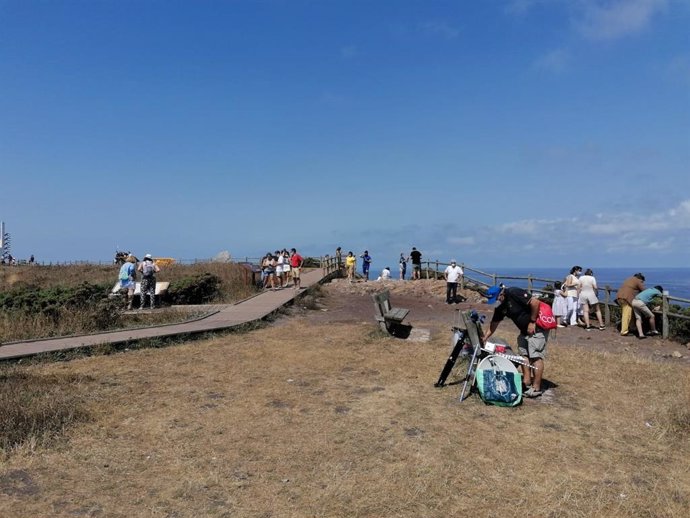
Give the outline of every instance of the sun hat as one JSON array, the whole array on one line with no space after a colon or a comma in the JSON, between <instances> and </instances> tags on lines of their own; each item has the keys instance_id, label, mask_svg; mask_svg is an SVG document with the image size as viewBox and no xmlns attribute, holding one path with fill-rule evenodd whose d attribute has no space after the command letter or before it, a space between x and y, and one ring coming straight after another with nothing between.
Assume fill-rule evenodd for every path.
<instances>
[{"instance_id":1,"label":"sun hat","mask_svg":"<svg viewBox=\"0 0 690 518\"><path fill-rule=\"evenodd\" d=\"M502 290L502 286L493 286L487 290L487 298L488 296L487 304L491 304L495 303Z\"/></svg>"},{"instance_id":2,"label":"sun hat","mask_svg":"<svg viewBox=\"0 0 690 518\"><path fill-rule=\"evenodd\" d=\"M150 253L146 253L148 254L145 254L144 259L148 259L152 260L152 255Z\"/></svg>"}]
</instances>

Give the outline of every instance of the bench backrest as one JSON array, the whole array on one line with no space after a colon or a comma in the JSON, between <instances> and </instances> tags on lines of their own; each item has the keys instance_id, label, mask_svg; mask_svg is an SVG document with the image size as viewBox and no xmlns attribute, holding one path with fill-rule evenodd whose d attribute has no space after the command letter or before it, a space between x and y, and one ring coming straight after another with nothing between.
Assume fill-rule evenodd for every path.
<instances>
[{"instance_id":1,"label":"bench backrest","mask_svg":"<svg viewBox=\"0 0 690 518\"><path fill-rule=\"evenodd\" d=\"M390 293L387 289L383 292L378 294L373 295L373 298L376 304L375 305L381 316L382 316L391 310L390 297Z\"/></svg>"}]
</instances>

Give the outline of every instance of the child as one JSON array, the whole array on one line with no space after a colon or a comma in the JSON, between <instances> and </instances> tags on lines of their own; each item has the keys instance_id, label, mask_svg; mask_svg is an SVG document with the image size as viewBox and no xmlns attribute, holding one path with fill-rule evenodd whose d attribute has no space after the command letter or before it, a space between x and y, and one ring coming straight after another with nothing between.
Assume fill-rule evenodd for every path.
<instances>
[{"instance_id":1,"label":"child","mask_svg":"<svg viewBox=\"0 0 690 518\"><path fill-rule=\"evenodd\" d=\"M564 318L567 313L567 299L563 294L562 287L562 283L559 281L555 281L554 286L554 300L552 306L552 311L557 322L559 327L566 327L567 324L564 323Z\"/></svg>"}]
</instances>

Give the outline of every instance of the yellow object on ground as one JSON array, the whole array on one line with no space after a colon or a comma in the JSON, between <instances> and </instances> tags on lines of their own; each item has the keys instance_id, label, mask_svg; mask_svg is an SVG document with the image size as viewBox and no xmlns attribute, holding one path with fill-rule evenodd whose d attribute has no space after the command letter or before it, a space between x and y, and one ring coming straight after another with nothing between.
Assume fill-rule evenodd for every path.
<instances>
[{"instance_id":1,"label":"yellow object on ground","mask_svg":"<svg viewBox=\"0 0 690 518\"><path fill-rule=\"evenodd\" d=\"M154 263L158 265L160 267L165 267L173 264L177 261L173 258L156 258L155 260L154 258Z\"/></svg>"}]
</instances>

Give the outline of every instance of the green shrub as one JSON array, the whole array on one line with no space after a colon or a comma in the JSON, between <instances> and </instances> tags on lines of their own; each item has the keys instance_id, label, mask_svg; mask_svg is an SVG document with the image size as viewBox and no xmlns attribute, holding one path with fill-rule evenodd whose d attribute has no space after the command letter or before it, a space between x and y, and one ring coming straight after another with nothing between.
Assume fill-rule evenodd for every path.
<instances>
[{"instance_id":1,"label":"green shrub","mask_svg":"<svg viewBox=\"0 0 690 518\"><path fill-rule=\"evenodd\" d=\"M202 273L193 276L187 277L171 282L168 291L168 299L174 304L203 304L211 302L220 295L220 290L221 280L218 276L208 273Z\"/></svg>"}]
</instances>

